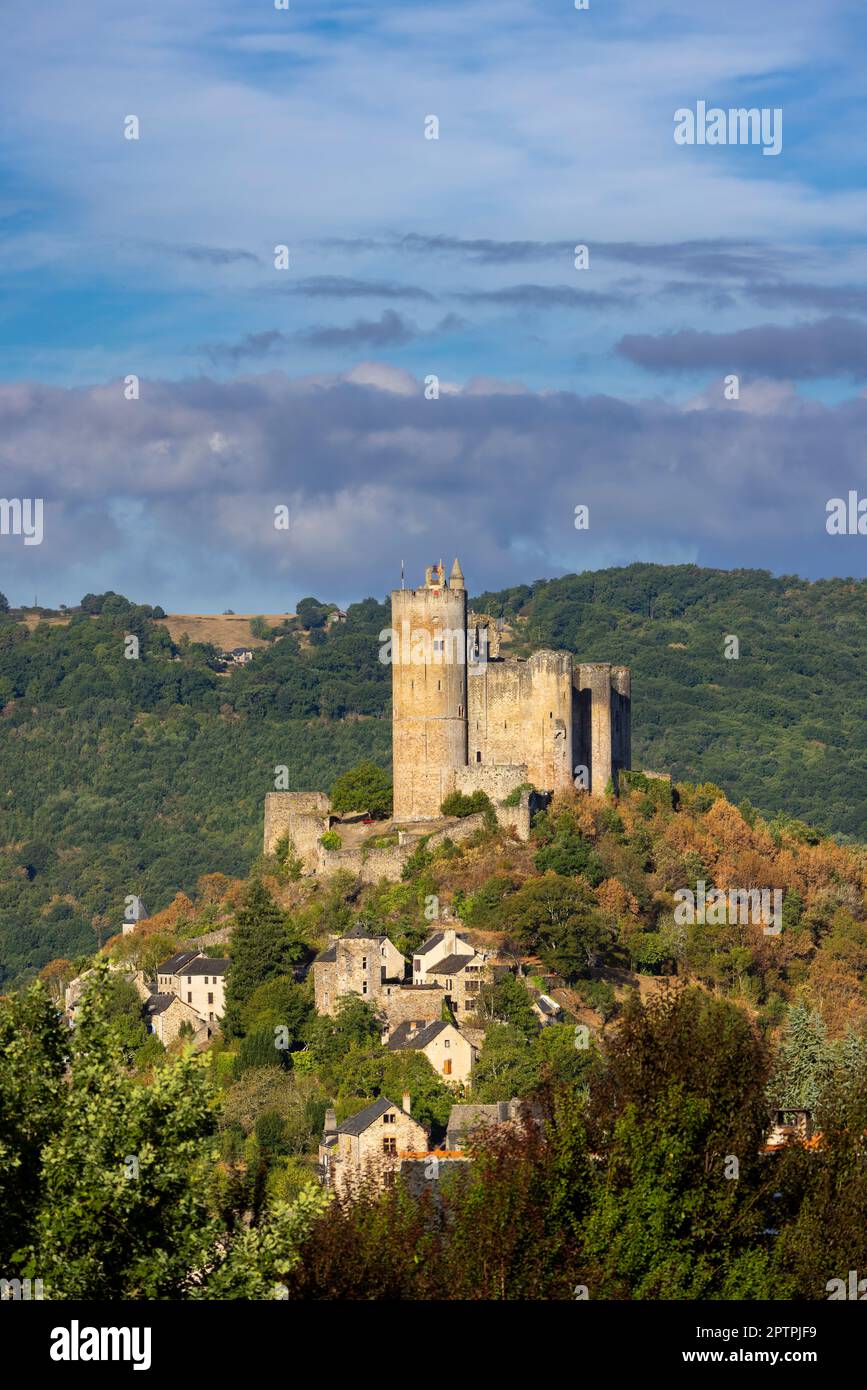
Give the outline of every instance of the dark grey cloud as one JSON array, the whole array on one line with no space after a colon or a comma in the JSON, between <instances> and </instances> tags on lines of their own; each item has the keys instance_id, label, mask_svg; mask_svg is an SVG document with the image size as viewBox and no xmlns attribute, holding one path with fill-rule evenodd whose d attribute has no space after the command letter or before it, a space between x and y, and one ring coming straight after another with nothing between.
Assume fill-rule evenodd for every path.
<instances>
[{"instance_id":1,"label":"dark grey cloud","mask_svg":"<svg viewBox=\"0 0 867 1390\"><path fill-rule=\"evenodd\" d=\"M737 294L730 288L716 285L709 281L693 281L680 280L667 282L655 290L651 285L646 292L662 299L673 298L689 298L717 311L734 307L738 302Z\"/></svg>"},{"instance_id":2,"label":"dark grey cloud","mask_svg":"<svg viewBox=\"0 0 867 1390\"><path fill-rule=\"evenodd\" d=\"M849 318L835 316L790 326L765 325L723 333L683 330L658 335L636 334L623 336L615 346L618 353L650 371L747 370L762 376L788 380L802 380L838 377L854 381L867 380L867 325Z\"/></svg>"},{"instance_id":3,"label":"dark grey cloud","mask_svg":"<svg viewBox=\"0 0 867 1390\"><path fill-rule=\"evenodd\" d=\"M379 349L401 346L423 337L430 337L442 333L458 331L465 327L464 321L454 314L445 315L433 330L422 330L394 310L385 309L378 320L359 319L347 326L327 326L310 328L299 333L297 338L309 346L322 349L371 347Z\"/></svg>"},{"instance_id":4,"label":"dark grey cloud","mask_svg":"<svg viewBox=\"0 0 867 1390\"><path fill-rule=\"evenodd\" d=\"M218 266L223 266L240 263L262 264L261 258L249 250L238 248L226 248L213 246L174 244L151 242L146 244L152 249L190 261Z\"/></svg>"},{"instance_id":5,"label":"dark grey cloud","mask_svg":"<svg viewBox=\"0 0 867 1390\"><path fill-rule=\"evenodd\" d=\"M364 280L335 275L321 275L303 279L285 289L282 293L310 298L349 299L374 298L384 300L432 301L436 297L427 290L417 286L377 280Z\"/></svg>"},{"instance_id":6,"label":"dark grey cloud","mask_svg":"<svg viewBox=\"0 0 867 1390\"><path fill-rule=\"evenodd\" d=\"M749 298L765 307L780 307L813 308L827 312L862 313L867 312L867 288L850 285L835 286L812 283L778 281L780 282L752 284L745 290Z\"/></svg>"},{"instance_id":7,"label":"dark grey cloud","mask_svg":"<svg viewBox=\"0 0 867 1390\"><path fill-rule=\"evenodd\" d=\"M626 303L628 297L617 291L601 291L581 289L563 284L553 285L519 284L487 290L458 291L453 297L463 302L539 309L560 308L609 307Z\"/></svg>"},{"instance_id":8,"label":"dark grey cloud","mask_svg":"<svg viewBox=\"0 0 867 1390\"><path fill-rule=\"evenodd\" d=\"M719 238L660 243L597 241L579 231L572 240L501 240L490 238L465 238L444 234L409 233L380 238L331 238L322 244L344 250L358 252L402 252L424 255L447 255L486 265L500 265L571 259L576 245L586 243L593 258L664 271L679 270L688 274L748 279L772 276L775 263L773 250L749 239Z\"/></svg>"},{"instance_id":9,"label":"dark grey cloud","mask_svg":"<svg viewBox=\"0 0 867 1390\"><path fill-rule=\"evenodd\" d=\"M863 539L827 536L826 499L867 490L867 398L827 407L773 387L741 389L741 402L687 411L665 403L512 390L495 381L426 401L422 382L385 364L366 364L365 373L294 380L279 371L233 380L143 381L140 400L125 401L122 380L83 390L0 383L0 461L5 495L46 498L45 542L26 551L13 537L3 538L4 591L18 601L37 592L68 602L98 583L143 598L183 611L190 596L221 610L243 586L253 611L282 611L304 592L342 599L381 593L398 579L402 557L414 575L430 554L457 551L472 588L498 587L553 573L645 559L770 568L779 572L864 574L867 564ZM273 506L288 503L293 521L288 534L274 530ZM590 531L574 531L574 508L590 506Z\"/></svg>"},{"instance_id":10,"label":"dark grey cloud","mask_svg":"<svg viewBox=\"0 0 867 1390\"><path fill-rule=\"evenodd\" d=\"M267 356L274 348L287 345L290 340L279 330L274 329L246 335L236 343L208 345L203 349L211 361L216 365L224 364L237 365L242 361L247 359L260 360Z\"/></svg>"}]
</instances>

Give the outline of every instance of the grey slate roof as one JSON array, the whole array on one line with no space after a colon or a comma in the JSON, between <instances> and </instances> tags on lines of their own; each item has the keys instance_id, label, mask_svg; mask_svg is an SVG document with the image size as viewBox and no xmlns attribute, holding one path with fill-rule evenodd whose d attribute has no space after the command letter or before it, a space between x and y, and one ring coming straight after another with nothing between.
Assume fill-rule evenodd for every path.
<instances>
[{"instance_id":1,"label":"grey slate roof","mask_svg":"<svg viewBox=\"0 0 867 1390\"><path fill-rule=\"evenodd\" d=\"M426 954L442 942L444 938L444 933L440 932L434 934L412 954L421 956Z\"/></svg>"},{"instance_id":2,"label":"grey slate roof","mask_svg":"<svg viewBox=\"0 0 867 1390\"><path fill-rule=\"evenodd\" d=\"M472 961L474 957L467 955L454 954L444 958L443 960L428 968L428 973L453 975L457 973Z\"/></svg>"},{"instance_id":3,"label":"grey slate roof","mask_svg":"<svg viewBox=\"0 0 867 1390\"><path fill-rule=\"evenodd\" d=\"M385 939L384 934L371 932L360 923L344 934L346 939L353 939L374 940L380 942Z\"/></svg>"},{"instance_id":4,"label":"grey slate roof","mask_svg":"<svg viewBox=\"0 0 867 1390\"><path fill-rule=\"evenodd\" d=\"M382 1095L377 1100L346 1120L338 1126L338 1133L358 1136L362 1133L388 1110L392 1108L401 1109L401 1107Z\"/></svg>"},{"instance_id":5,"label":"grey slate roof","mask_svg":"<svg viewBox=\"0 0 867 1390\"><path fill-rule=\"evenodd\" d=\"M157 974L175 974L179 972L182 967L186 965L201 953L197 951L184 951L176 954L157 966Z\"/></svg>"},{"instance_id":6,"label":"grey slate roof","mask_svg":"<svg viewBox=\"0 0 867 1390\"><path fill-rule=\"evenodd\" d=\"M146 1013L150 1015L162 1013L171 1005L178 996L170 993L155 993L145 1001L144 1006Z\"/></svg>"},{"instance_id":7,"label":"grey slate roof","mask_svg":"<svg viewBox=\"0 0 867 1390\"><path fill-rule=\"evenodd\" d=\"M397 1050L406 1049L419 1050L425 1047L450 1025L442 1021L435 1021L428 1024L420 1030L414 1030L411 1024L406 1022L400 1024L392 1033L387 1044L387 1050Z\"/></svg>"},{"instance_id":8,"label":"grey slate roof","mask_svg":"<svg viewBox=\"0 0 867 1390\"><path fill-rule=\"evenodd\" d=\"M181 969L179 973L187 975L221 975L225 974L230 963L227 958L209 958L205 957L195 959L189 964Z\"/></svg>"},{"instance_id":9,"label":"grey slate roof","mask_svg":"<svg viewBox=\"0 0 867 1390\"><path fill-rule=\"evenodd\" d=\"M445 932L436 932L412 954L419 956L423 956L431 951L443 941L445 936ZM468 945L470 944L462 934L456 932L456 939Z\"/></svg>"},{"instance_id":10,"label":"grey slate roof","mask_svg":"<svg viewBox=\"0 0 867 1390\"><path fill-rule=\"evenodd\" d=\"M336 962L337 952L336 945L332 945L321 952L315 959L314 963L325 962Z\"/></svg>"}]
</instances>

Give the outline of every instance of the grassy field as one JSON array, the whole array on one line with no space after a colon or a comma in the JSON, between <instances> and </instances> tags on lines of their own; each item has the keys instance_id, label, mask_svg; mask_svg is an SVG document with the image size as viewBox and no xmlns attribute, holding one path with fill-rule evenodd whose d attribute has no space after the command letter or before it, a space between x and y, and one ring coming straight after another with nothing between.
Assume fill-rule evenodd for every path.
<instances>
[{"instance_id":1,"label":"grassy field","mask_svg":"<svg viewBox=\"0 0 867 1390\"><path fill-rule=\"evenodd\" d=\"M157 620L168 629L173 642L177 643L185 632L193 642L210 643L223 650L230 650L235 647L243 646L254 648L268 645L264 640L251 636L250 623L255 616L262 616L267 624L275 626L294 614L246 614L224 615L192 614L169 614L165 619Z\"/></svg>"}]
</instances>

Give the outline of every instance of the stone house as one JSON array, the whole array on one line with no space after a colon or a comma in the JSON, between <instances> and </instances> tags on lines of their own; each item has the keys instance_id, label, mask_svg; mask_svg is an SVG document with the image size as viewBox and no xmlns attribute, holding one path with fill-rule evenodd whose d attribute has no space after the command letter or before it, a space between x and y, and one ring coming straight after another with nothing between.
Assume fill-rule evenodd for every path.
<instances>
[{"instance_id":1,"label":"stone house","mask_svg":"<svg viewBox=\"0 0 867 1390\"><path fill-rule=\"evenodd\" d=\"M328 947L317 957L312 966L316 1009L321 1014L336 1015L339 998L355 993L375 1006L391 995L393 989L403 984L406 968L405 958L386 936L373 933L359 923L344 936L332 938Z\"/></svg>"},{"instance_id":2,"label":"stone house","mask_svg":"<svg viewBox=\"0 0 867 1390\"><path fill-rule=\"evenodd\" d=\"M475 948L452 927L432 934L413 954L412 971L414 984L437 983L430 978L428 971L448 957L458 955L475 956Z\"/></svg>"},{"instance_id":3,"label":"stone house","mask_svg":"<svg viewBox=\"0 0 867 1390\"><path fill-rule=\"evenodd\" d=\"M157 966L156 970L158 990L164 992L174 992L174 983L179 970L193 960L203 955L202 950L186 950L177 953Z\"/></svg>"},{"instance_id":4,"label":"stone house","mask_svg":"<svg viewBox=\"0 0 867 1390\"><path fill-rule=\"evenodd\" d=\"M452 1106L447 1127L446 1150L457 1151L464 1149L475 1131L502 1124L520 1123L522 1104L516 1097L509 1101L486 1104L457 1104Z\"/></svg>"},{"instance_id":5,"label":"stone house","mask_svg":"<svg viewBox=\"0 0 867 1390\"><path fill-rule=\"evenodd\" d=\"M161 992L175 994L194 1009L201 1021L215 1025L223 1016L225 1005L224 991L226 974L230 963L228 959L207 957L201 952L182 952L157 966L158 985Z\"/></svg>"},{"instance_id":6,"label":"stone house","mask_svg":"<svg viewBox=\"0 0 867 1390\"><path fill-rule=\"evenodd\" d=\"M391 1034L386 1045L389 1051L415 1050L424 1053L436 1073L448 1085L469 1085L478 1050L452 1024L439 1021L435 1021L420 1027L413 1023L401 1023Z\"/></svg>"},{"instance_id":7,"label":"stone house","mask_svg":"<svg viewBox=\"0 0 867 1390\"><path fill-rule=\"evenodd\" d=\"M339 1194L346 1195L368 1178L383 1186L393 1181L403 1159L428 1150L428 1137L424 1127L411 1117L409 1096L405 1095L401 1106L383 1096L337 1126L333 1109L326 1113L323 1137L319 1149L320 1170L324 1184Z\"/></svg>"},{"instance_id":8,"label":"stone house","mask_svg":"<svg viewBox=\"0 0 867 1390\"><path fill-rule=\"evenodd\" d=\"M166 1047L177 1038L184 1023L190 1024L194 1040L200 1040L208 1036L209 1031L195 1010L174 993L153 993L144 1002L144 1012L150 1030L160 1041Z\"/></svg>"},{"instance_id":9,"label":"stone house","mask_svg":"<svg viewBox=\"0 0 867 1390\"><path fill-rule=\"evenodd\" d=\"M492 983L498 974L507 971L507 967L494 965L487 952L475 952L471 955L457 952L446 956L428 969L427 974L442 987L456 1018L460 1022L475 1013L482 984Z\"/></svg>"}]
</instances>

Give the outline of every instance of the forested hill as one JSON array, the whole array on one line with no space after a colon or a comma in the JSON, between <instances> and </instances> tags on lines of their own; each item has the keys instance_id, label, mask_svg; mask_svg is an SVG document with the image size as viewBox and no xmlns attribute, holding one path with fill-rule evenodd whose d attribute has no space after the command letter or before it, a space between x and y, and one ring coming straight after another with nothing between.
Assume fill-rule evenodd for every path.
<instances>
[{"instance_id":1,"label":"forested hill","mask_svg":"<svg viewBox=\"0 0 867 1390\"><path fill-rule=\"evenodd\" d=\"M262 798L274 785L274 768L286 764L291 788L329 788L338 773L366 757L387 766L390 756L390 671L378 659L379 633L389 622L388 607L371 598L350 606L342 623L315 599L297 604L298 617L262 633L272 639L247 668L224 669L214 648L182 642L174 647L158 611L112 594L86 597L79 609L26 625L15 611L0 613L0 986L55 958L91 948L99 936L116 931L126 894L139 893L154 912L206 872L243 874L260 848ZM866 839L863 658L867 633L867 583L848 580L808 582L758 571L718 571L689 566L634 565L479 595L472 605L507 621L515 655L543 645L568 648L584 659L625 662L633 668L633 762L688 781L715 782L733 799L803 820L838 836ZM127 636L139 638L139 659L124 657ZM739 641L738 659L725 659L726 637Z\"/></svg>"}]
</instances>

